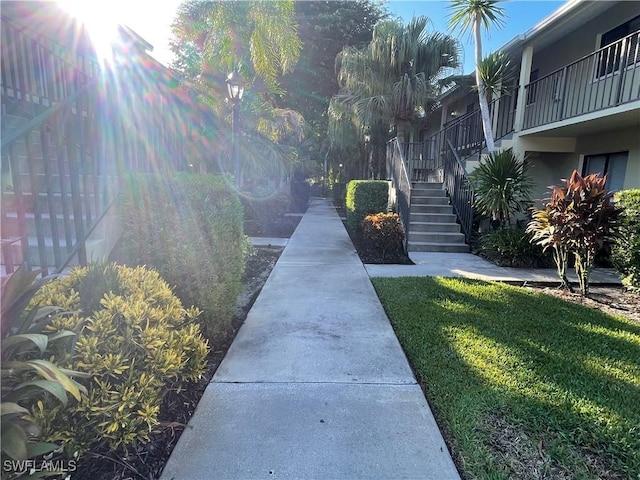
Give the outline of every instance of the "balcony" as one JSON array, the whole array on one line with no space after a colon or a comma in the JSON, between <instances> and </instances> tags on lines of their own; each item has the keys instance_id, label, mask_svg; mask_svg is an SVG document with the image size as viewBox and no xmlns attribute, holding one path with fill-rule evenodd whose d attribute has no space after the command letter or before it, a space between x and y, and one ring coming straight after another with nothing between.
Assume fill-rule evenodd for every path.
<instances>
[{"instance_id":1,"label":"balcony","mask_svg":"<svg viewBox=\"0 0 640 480\"><path fill-rule=\"evenodd\" d=\"M603 118L610 114L637 109L638 105L632 103L640 100L640 31L636 31L628 36L525 86L526 102L524 117L523 130L553 128L565 125L573 118L576 122L588 119Z\"/></svg>"}]
</instances>

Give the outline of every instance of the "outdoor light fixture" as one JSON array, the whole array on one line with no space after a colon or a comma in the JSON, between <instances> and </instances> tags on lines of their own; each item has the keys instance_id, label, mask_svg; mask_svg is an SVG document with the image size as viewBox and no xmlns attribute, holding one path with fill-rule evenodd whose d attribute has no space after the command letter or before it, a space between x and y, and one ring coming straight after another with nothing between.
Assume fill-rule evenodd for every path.
<instances>
[{"instance_id":1,"label":"outdoor light fixture","mask_svg":"<svg viewBox=\"0 0 640 480\"><path fill-rule=\"evenodd\" d=\"M228 90L228 96L232 106L232 137L231 141L232 145L232 157L234 168L234 174L236 186L239 188L241 187L241 176L240 161L238 149L239 137L238 139L239 117L239 105L243 95L245 84L243 79L235 67L233 71L227 78L226 82Z\"/></svg>"},{"instance_id":2,"label":"outdoor light fixture","mask_svg":"<svg viewBox=\"0 0 640 480\"><path fill-rule=\"evenodd\" d=\"M238 103L242 98L244 91L245 84L243 79L237 69L234 69L232 73L227 76L226 82L228 90L228 96L232 103Z\"/></svg>"}]
</instances>

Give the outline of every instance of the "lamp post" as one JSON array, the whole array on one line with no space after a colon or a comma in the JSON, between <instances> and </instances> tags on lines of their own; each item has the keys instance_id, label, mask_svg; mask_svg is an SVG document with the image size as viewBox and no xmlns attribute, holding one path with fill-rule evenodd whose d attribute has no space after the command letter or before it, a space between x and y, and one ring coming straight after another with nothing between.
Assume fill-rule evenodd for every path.
<instances>
[{"instance_id":1,"label":"lamp post","mask_svg":"<svg viewBox=\"0 0 640 480\"><path fill-rule=\"evenodd\" d=\"M236 186L239 188L241 185L241 175L240 162L238 150L238 145L239 141L238 136L238 129L239 123L238 119L239 113L239 105L243 95L245 83L238 71L234 68L233 72L227 77L226 82L228 90L228 97L232 105L232 158L234 166L234 173Z\"/></svg>"}]
</instances>

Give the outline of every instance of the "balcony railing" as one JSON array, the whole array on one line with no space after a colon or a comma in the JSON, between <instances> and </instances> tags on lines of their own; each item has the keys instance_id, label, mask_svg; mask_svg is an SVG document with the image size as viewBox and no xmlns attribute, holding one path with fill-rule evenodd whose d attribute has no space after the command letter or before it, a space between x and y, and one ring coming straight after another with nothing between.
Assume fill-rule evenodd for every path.
<instances>
[{"instance_id":1,"label":"balcony railing","mask_svg":"<svg viewBox=\"0 0 640 480\"><path fill-rule=\"evenodd\" d=\"M476 155L480 155L486 145L483 128L481 113L479 109L460 117L420 143L408 143L402 145L403 155L406 162L411 181L427 181L444 182L444 160L449 153L449 147L447 142L451 142L457 156L462 161ZM507 95L494 100L489 105L490 116L492 123L494 138L497 141L512 132L514 123L513 97Z\"/></svg>"},{"instance_id":2,"label":"balcony railing","mask_svg":"<svg viewBox=\"0 0 640 480\"><path fill-rule=\"evenodd\" d=\"M526 100L523 129L528 129L602 110L638 100L640 96L640 30L525 86Z\"/></svg>"}]
</instances>

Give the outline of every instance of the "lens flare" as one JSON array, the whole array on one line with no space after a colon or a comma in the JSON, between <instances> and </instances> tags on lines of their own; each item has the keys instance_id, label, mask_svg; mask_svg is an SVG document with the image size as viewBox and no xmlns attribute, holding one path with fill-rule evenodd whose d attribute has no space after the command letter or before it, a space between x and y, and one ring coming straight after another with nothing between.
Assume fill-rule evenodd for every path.
<instances>
[{"instance_id":1,"label":"lens flare","mask_svg":"<svg viewBox=\"0 0 640 480\"><path fill-rule=\"evenodd\" d=\"M118 40L119 36L118 29L117 8L115 8L107 2L91 2L84 0L57 0L58 5L76 18L83 25L90 37L99 60L102 61L109 61L112 57L114 43Z\"/></svg>"}]
</instances>

